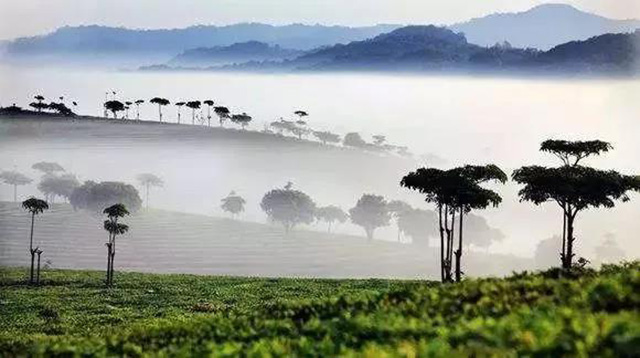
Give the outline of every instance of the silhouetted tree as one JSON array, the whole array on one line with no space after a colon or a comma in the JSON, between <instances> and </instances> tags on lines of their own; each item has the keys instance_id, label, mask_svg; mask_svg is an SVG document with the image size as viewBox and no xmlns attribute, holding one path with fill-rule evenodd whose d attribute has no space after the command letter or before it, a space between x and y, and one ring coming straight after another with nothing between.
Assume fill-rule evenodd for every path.
<instances>
[{"instance_id":1,"label":"silhouetted tree","mask_svg":"<svg viewBox=\"0 0 640 358\"><path fill-rule=\"evenodd\" d=\"M298 110L293 113L297 116L298 116L299 119L302 120L306 117L310 116L309 115L306 111L300 110Z\"/></svg>"},{"instance_id":2,"label":"silhouetted tree","mask_svg":"<svg viewBox=\"0 0 640 358\"><path fill-rule=\"evenodd\" d=\"M229 118L230 114L230 110L226 107L222 106L218 106L214 108L214 113L218 116L220 125L221 127L224 126L225 121Z\"/></svg>"},{"instance_id":3,"label":"silhouetted tree","mask_svg":"<svg viewBox=\"0 0 640 358\"><path fill-rule=\"evenodd\" d=\"M69 174L57 176L55 175L45 175L38 185L38 189L43 193L49 202L53 204L57 195L69 201L74 190L80 186L80 184L75 175Z\"/></svg>"},{"instance_id":4,"label":"silhouetted tree","mask_svg":"<svg viewBox=\"0 0 640 358\"><path fill-rule=\"evenodd\" d=\"M49 207L46 201L32 197L32 198L25 200L22 204L23 209L29 211L32 217L31 223L30 240L29 251L31 256L30 277L30 283L32 284L36 283L34 279L34 266L35 258L36 254L40 255L42 252L38 247L34 248L33 246L34 228L35 216L43 212L49 208ZM38 266L38 282L39 284L39 264Z\"/></svg>"},{"instance_id":5,"label":"silhouetted tree","mask_svg":"<svg viewBox=\"0 0 640 358\"><path fill-rule=\"evenodd\" d=\"M192 124L195 124L195 111L201 107L201 102L199 101L190 101L186 103L186 106L192 109Z\"/></svg>"},{"instance_id":6,"label":"silhouetted tree","mask_svg":"<svg viewBox=\"0 0 640 358\"><path fill-rule=\"evenodd\" d=\"M206 100L202 102L204 103L203 104L207 106L207 117L208 125L210 128L211 124L211 109L214 104L214 101L212 100Z\"/></svg>"},{"instance_id":7,"label":"silhouetted tree","mask_svg":"<svg viewBox=\"0 0 640 358\"><path fill-rule=\"evenodd\" d=\"M177 121L179 125L181 122L181 108L187 103L183 102L176 102L175 105L176 106L178 107L177 114Z\"/></svg>"},{"instance_id":8,"label":"silhouetted tree","mask_svg":"<svg viewBox=\"0 0 640 358\"><path fill-rule=\"evenodd\" d=\"M61 115L66 116L74 116L75 114L74 112L63 103L58 103L52 102L46 107L49 109Z\"/></svg>"},{"instance_id":9,"label":"silhouetted tree","mask_svg":"<svg viewBox=\"0 0 640 358\"><path fill-rule=\"evenodd\" d=\"M150 100L150 103L159 105L158 106L159 114L159 121L162 122L163 120L162 107L170 104L170 101L164 98L156 97L155 97Z\"/></svg>"},{"instance_id":10,"label":"silhouetted tree","mask_svg":"<svg viewBox=\"0 0 640 358\"><path fill-rule=\"evenodd\" d=\"M134 102L136 106L136 120L140 120L140 105L144 103L146 101L139 99Z\"/></svg>"},{"instance_id":11,"label":"silhouetted tree","mask_svg":"<svg viewBox=\"0 0 640 358\"><path fill-rule=\"evenodd\" d=\"M109 111L113 113L114 120L115 119L117 119L117 113L125 110L125 106L122 102L115 100L111 100L106 102L105 101L104 107Z\"/></svg>"},{"instance_id":12,"label":"silhouetted tree","mask_svg":"<svg viewBox=\"0 0 640 358\"><path fill-rule=\"evenodd\" d=\"M391 216L388 209L386 200L381 196L365 194L358 201L355 207L349 210L349 215L353 223L364 228L366 235L369 240L373 240L375 230L380 227L388 226L391 220Z\"/></svg>"},{"instance_id":13,"label":"silhouetted tree","mask_svg":"<svg viewBox=\"0 0 640 358\"><path fill-rule=\"evenodd\" d=\"M330 143L334 144L336 143L340 143L341 139L339 135L332 133L328 131L314 131L313 134L318 140L324 144Z\"/></svg>"},{"instance_id":14,"label":"silhouetted tree","mask_svg":"<svg viewBox=\"0 0 640 358\"><path fill-rule=\"evenodd\" d=\"M36 109L39 113L48 108L50 107L47 104L43 102L46 99L41 95L37 95L33 97L36 101L29 104L32 108Z\"/></svg>"},{"instance_id":15,"label":"silhouetted tree","mask_svg":"<svg viewBox=\"0 0 640 358\"><path fill-rule=\"evenodd\" d=\"M113 283L114 263L116 248L116 237L129 231L129 226L118 222L119 219L130 214L125 205L121 204L116 204L104 209L103 213L109 218L104 221L103 227L109 234L109 238L106 245L108 249L107 272L106 285L110 287Z\"/></svg>"},{"instance_id":16,"label":"silhouetted tree","mask_svg":"<svg viewBox=\"0 0 640 358\"><path fill-rule=\"evenodd\" d=\"M252 121L252 117L246 114L247 113L243 113L241 114L235 114L231 116L231 121L236 124L240 125L243 130L245 130L247 125Z\"/></svg>"},{"instance_id":17,"label":"silhouetted tree","mask_svg":"<svg viewBox=\"0 0 640 358\"><path fill-rule=\"evenodd\" d=\"M231 214L234 218L240 213L244 212L244 207L246 202L245 199L238 195L237 195L235 191L231 191L229 195L221 200L222 204L221 203L221 208L226 212Z\"/></svg>"},{"instance_id":18,"label":"silhouetted tree","mask_svg":"<svg viewBox=\"0 0 640 358\"><path fill-rule=\"evenodd\" d=\"M310 224L314 222L316 206L312 199L306 194L293 188L290 182L282 189L275 189L265 194L260 205L263 210L271 221L281 223L284 227L287 233L298 224Z\"/></svg>"},{"instance_id":19,"label":"silhouetted tree","mask_svg":"<svg viewBox=\"0 0 640 358\"><path fill-rule=\"evenodd\" d=\"M525 186L519 191L520 201L530 201L536 205L551 201L556 203L563 209L563 238L561 255L562 267L567 270L573 267L574 245L576 239L574 233L574 223L578 213L589 208L613 208L617 199L625 202L629 200L627 193L631 191L640 191L640 177L623 175L615 171L607 171L581 166L579 161L592 155L598 155L612 149L611 144L600 141L581 141L575 142L550 140L542 143L541 151L550 152L562 160L563 166L556 168L550 168L539 166L523 167L513 172L513 180Z\"/></svg>"},{"instance_id":20,"label":"silhouetted tree","mask_svg":"<svg viewBox=\"0 0 640 358\"><path fill-rule=\"evenodd\" d=\"M59 172L64 172L65 170L60 164L53 162L39 162L32 165L32 169L40 171L45 175L55 175Z\"/></svg>"},{"instance_id":21,"label":"silhouetted tree","mask_svg":"<svg viewBox=\"0 0 640 358\"><path fill-rule=\"evenodd\" d=\"M142 202L136 188L131 185L119 182L106 182L96 183L92 181L88 181L74 190L69 201L75 209L85 209L92 212L101 212L103 208L108 207L117 203L121 203L127 207L130 211L135 212L140 209Z\"/></svg>"},{"instance_id":22,"label":"silhouetted tree","mask_svg":"<svg viewBox=\"0 0 640 358\"><path fill-rule=\"evenodd\" d=\"M459 213L459 224L458 247L455 252L456 262L456 281L460 281L462 276L461 265L463 242L463 223L464 215L475 209L483 209L491 205L498 206L502 199L498 194L491 190L483 188L480 184L490 181L495 181L503 183L507 180L506 174L495 165L477 166L468 166L445 170L433 168L421 168L414 172L410 173L402 179L401 185L420 192L426 195L426 201L437 204L441 245L441 278L443 282L449 282L453 280L452 276L456 214Z\"/></svg>"},{"instance_id":23,"label":"silhouetted tree","mask_svg":"<svg viewBox=\"0 0 640 358\"><path fill-rule=\"evenodd\" d=\"M133 106L133 102L127 101L125 103L125 117L128 121L129 117L129 110L131 106L132 104Z\"/></svg>"},{"instance_id":24,"label":"silhouetted tree","mask_svg":"<svg viewBox=\"0 0 640 358\"><path fill-rule=\"evenodd\" d=\"M137 176L138 181L145 189L145 197L146 209L150 208L149 207L149 191L150 187L161 187L164 185L163 180L159 177L153 174L149 173L142 173Z\"/></svg>"},{"instance_id":25,"label":"silhouetted tree","mask_svg":"<svg viewBox=\"0 0 640 358\"><path fill-rule=\"evenodd\" d=\"M330 234L333 223L345 223L348 218L348 214L344 212L341 208L336 206L331 205L329 206L321 207L317 209L315 215L318 221L322 221L328 224L327 230Z\"/></svg>"},{"instance_id":26,"label":"silhouetted tree","mask_svg":"<svg viewBox=\"0 0 640 358\"><path fill-rule=\"evenodd\" d=\"M14 186L14 202L17 202L17 187L20 186L26 185L32 182L32 179L18 172L12 171L5 171L0 174L0 179L6 184Z\"/></svg>"}]
</instances>

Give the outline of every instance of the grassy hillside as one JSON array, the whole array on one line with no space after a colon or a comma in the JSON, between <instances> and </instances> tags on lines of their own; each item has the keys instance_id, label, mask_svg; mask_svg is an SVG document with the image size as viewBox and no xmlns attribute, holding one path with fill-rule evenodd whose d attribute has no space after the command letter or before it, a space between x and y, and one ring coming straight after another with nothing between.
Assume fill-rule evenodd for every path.
<instances>
[{"instance_id":1,"label":"grassy hillside","mask_svg":"<svg viewBox=\"0 0 640 358\"><path fill-rule=\"evenodd\" d=\"M130 232L118 240L116 263L117 269L131 271L279 277L285 276L346 278L351 277L392 277L401 278L438 277L437 250L420 246L380 241L367 242L362 236L333 235L318 231L296 230L287 236L281 227L205 216L155 210L132 215L125 220L131 227ZM35 242L44 250L43 261L51 260L54 268L104 269L106 258L106 233L102 228L102 217L74 210L67 204L55 204L53 208L38 217L35 230ZM0 264L25 267L29 263L28 244L30 216L16 204L0 202ZM469 253L465 258L469 275L496 275L504 273L507 268L520 269L530 264L529 260L506 256Z\"/></svg>"},{"instance_id":2,"label":"grassy hillside","mask_svg":"<svg viewBox=\"0 0 640 358\"><path fill-rule=\"evenodd\" d=\"M557 270L539 274L522 274L505 279L468 280L458 285L444 285L435 283L391 281L344 281L197 277L180 275L117 274L115 289L104 289L101 284L102 273L77 271L49 271L43 288L24 285L25 271L18 269L0 269L0 354L4 357L24 356L45 357L106 357L110 356L151 357L182 357L199 356L222 357L499 357L638 357L640 344L640 262L621 266L608 266L599 272L587 271L572 279L558 277Z\"/></svg>"}]
</instances>

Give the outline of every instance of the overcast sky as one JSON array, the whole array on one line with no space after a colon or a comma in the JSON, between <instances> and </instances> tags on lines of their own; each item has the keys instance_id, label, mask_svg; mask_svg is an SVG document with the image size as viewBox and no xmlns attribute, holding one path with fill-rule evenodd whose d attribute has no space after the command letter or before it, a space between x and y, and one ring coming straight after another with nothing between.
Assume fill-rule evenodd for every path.
<instances>
[{"instance_id":1,"label":"overcast sky","mask_svg":"<svg viewBox=\"0 0 640 358\"><path fill-rule=\"evenodd\" d=\"M496 12L522 11L541 3L562 2L573 5L583 10L614 18L640 18L640 0L573 0L555 1L533 0L0 0L0 40L46 33L65 25L95 24L141 28L169 28L184 27L196 24L229 24L241 22L261 22L274 24L303 23L311 24L368 25L382 23L407 24L411 23L428 24L448 24L462 21Z\"/></svg>"}]
</instances>

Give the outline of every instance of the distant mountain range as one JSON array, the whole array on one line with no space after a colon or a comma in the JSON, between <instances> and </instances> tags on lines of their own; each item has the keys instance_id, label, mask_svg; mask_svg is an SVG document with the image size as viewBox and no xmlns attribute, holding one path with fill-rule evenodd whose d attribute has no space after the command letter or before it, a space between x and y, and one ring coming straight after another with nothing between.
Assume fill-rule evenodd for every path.
<instances>
[{"instance_id":1,"label":"distant mountain range","mask_svg":"<svg viewBox=\"0 0 640 358\"><path fill-rule=\"evenodd\" d=\"M276 26L254 23L247 23L227 26L196 26L183 29L163 30L137 30L99 26L63 27L48 35L15 39L5 46L4 61L16 60L21 61L36 60L81 62L86 61L104 61L111 63L118 58L138 60L138 63L156 63L161 60L166 61L187 50L204 47L227 46L240 42L257 41L292 49L303 50L366 39L399 27L392 25L379 25L367 27L346 27L342 26L302 25L298 24L283 26Z\"/></svg>"},{"instance_id":2,"label":"distant mountain range","mask_svg":"<svg viewBox=\"0 0 640 358\"><path fill-rule=\"evenodd\" d=\"M560 74L585 73L634 74L640 72L640 31L626 34L606 34L583 41L576 41L557 46L548 51L514 48L507 44L485 47L469 43L463 34L456 33L448 29L432 26L409 26L381 35L369 40L355 42L345 45L339 45L315 51L283 64L290 69L299 70L363 70L386 71L457 71L477 73L482 72L556 72Z\"/></svg>"},{"instance_id":3,"label":"distant mountain range","mask_svg":"<svg viewBox=\"0 0 640 358\"><path fill-rule=\"evenodd\" d=\"M484 46L489 46L506 41L515 47L545 50L567 42L586 39L607 33L620 33L633 32L640 27L640 20L614 20L597 15L581 11L569 5L559 4L544 4L524 12L514 13L494 14L448 27L453 30L465 34L469 42Z\"/></svg>"},{"instance_id":4,"label":"distant mountain range","mask_svg":"<svg viewBox=\"0 0 640 358\"><path fill-rule=\"evenodd\" d=\"M206 67L236 63L243 63L251 61L267 61L293 59L305 53L300 50L288 49L278 46L256 41L249 41L226 46L220 46L205 48L198 48L186 51L171 59L166 65L177 67Z\"/></svg>"}]
</instances>

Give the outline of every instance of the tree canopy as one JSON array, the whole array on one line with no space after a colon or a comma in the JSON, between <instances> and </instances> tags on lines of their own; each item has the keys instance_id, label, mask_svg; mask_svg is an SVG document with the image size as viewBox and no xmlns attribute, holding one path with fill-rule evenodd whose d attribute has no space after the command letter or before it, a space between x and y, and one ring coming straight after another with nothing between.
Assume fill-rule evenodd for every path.
<instances>
[{"instance_id":1,"label":"tree canopy","mask_svg":"<svg viewBox=\"0 0 640 358\"><path fill-rule=\"evenodd\" d=\"M390 224L391 216L387 206L387 202L384 197L370 194L364 194L358 201L355 206L348 211L352 222L357 225L363 227L369 240L373 239L375 230L380 227L388 226Z\"/></svg>"},{"instance_id":2,"label":"tree canopy","mask_svg":"<svg viewBox=\"0 0 640 358\"><path fill-rule=\"evenodd\" d=\"M39 162L32 165L32 169L34 169L50 175L59 172L64 172L65 170L60 164L53 162Z\"/></svg>"},{"instance_id":3,"label":"tree canopy","mask_svg":"<svg viewBox=\"0 0 640 358\"><path fill-rule=\"evenodd\" d=\"M118 203L121 203L134 212L140 209L142 202L136 188L131 185L119 182L105 182L97 183L92 181L88 181L74 190L71 196L70 201L74 208L80 209L84 209L95 212L102 212L103 209Z\"/></svg>"},{"instance_id":4,"label":"tree canopy","mask_svg":"<svg viewBox=\"0 0 640 358\"><path fill-rule=\"evenodd\" d=\"M226 212L233 214L231 215L236 215L244 211L244 207L246 203L245 199L238 195L237 195L235 191L231 191L229 195L221 200L222 204L221 203L221 208Z\"/></svg>"},{"instance_id":5,"label":"tree canopy","mask_svg":"<svg viewBox=\"0 0 640 358\"><path fill-rule=\"evenodd\" d=\"M52 199L58 196L69 200L74 190L80 186L80 184L75 175L70 174L60 175L61 176L49 175L45 175L38 185L38 189L47 197Z\"/></svg>"},{"instance_id":6,"label":"tree canopy","mask_svg":"<svg viewBox=\"0 0 640 358\"><path fill-rule=\"evenodd\" d=\"M294 190L289 183L285 188L272 190L265 194L260 205L263 210L271 221L281 223L287 232L298 224L309 224L313 223L315 216L316 205L310 197L302 191Z\"/></svg>"}]
</instances>

